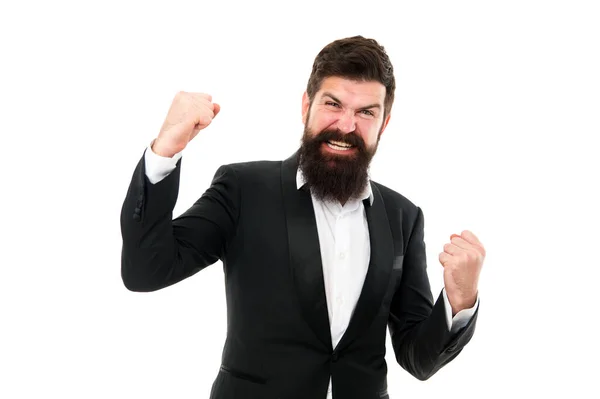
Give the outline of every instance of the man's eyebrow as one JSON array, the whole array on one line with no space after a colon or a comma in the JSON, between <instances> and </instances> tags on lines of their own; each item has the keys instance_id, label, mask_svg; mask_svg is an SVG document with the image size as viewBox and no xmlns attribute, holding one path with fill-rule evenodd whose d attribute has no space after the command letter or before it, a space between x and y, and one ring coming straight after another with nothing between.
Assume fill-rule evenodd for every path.
<instances>
[{"instance_id":1,"label":"man's eyebrow","mask_svg":"<svg viewBox=\"0 0 600 399\"><path fill-rule=\"evenodd\" d=\"M380 109L381 107L382 106L378 103L374 103L360 108L360 110L366 110L374 108ZM322 95L324 98L325 96L329 97L336 102L341 104L343 102L337 98L332 94L328 92L324 92Z\"/></svg>"},{"instance_id":2,"label":"man's eyebrow","mask_svg":"<svg viewBox=\"0 0 600 399\"><path fill-rule=\"evenodd\" d=\"M325 92L321 95L324 97L329 97L335 101L341 104L343 102L337 98L332 94L328 92Z\"/></svg>"}]
</instances>

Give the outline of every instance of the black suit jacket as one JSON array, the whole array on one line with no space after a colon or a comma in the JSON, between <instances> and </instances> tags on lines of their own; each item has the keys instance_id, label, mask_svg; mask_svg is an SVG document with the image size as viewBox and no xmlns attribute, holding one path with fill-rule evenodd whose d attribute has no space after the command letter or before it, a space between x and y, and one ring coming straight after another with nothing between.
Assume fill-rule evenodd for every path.
<instances>
[{"instance_id":1,"label":"black suit jacket","mask_svg":"<svg viewBox=\"0 0 600 399\"><path fill-rule=\"evenodd\" d=\"M317 228L310 192L296 188L297 159L296 154L284 161L259 161L220 166L210 187L186 212L173 220L172 213L177 200L181 163L162 181L152 185L146 178L143 155L134 172L121 212L122 246L122 279L127 288L134 291L152 291L175 284L221 259L224 267L228 328L220 365L209 398L220 399L324 399L331 375L334 399L387 399L386 326L390 330L396 359L403 368L421 381L429 378L458 354L473 335L477 312L468 325L455 335L450 335L445 317L445 307L441 293L434 304L426 269L423 212L402 195L372 181L373 204L364 201L370 236L371 258L363 289L347 331L334 351L331 340Z\"/></svg>"}]
</instances>

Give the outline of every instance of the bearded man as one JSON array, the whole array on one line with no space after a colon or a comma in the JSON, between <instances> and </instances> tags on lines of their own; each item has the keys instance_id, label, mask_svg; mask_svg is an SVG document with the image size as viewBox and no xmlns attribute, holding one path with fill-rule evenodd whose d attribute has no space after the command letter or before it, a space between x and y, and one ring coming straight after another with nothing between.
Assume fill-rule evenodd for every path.
<instances>
[{"instance_id":1,"label":"bearded man","mask_svg":"<svg viewBox=\"0 0 600 399\"><path fill-rule=\"evenodd\" d=\"M300 149L284 161L259 161L221 165L208 189L188 210L173 220L180 178L182 152L189 142L215 118L221 109L209 94L180 92L175 97L159 134L145 151L134 172L121 212L123 284L132 291L155 291L178 282L219 261L223 263L227 304L227 331L222 358L209 396L214 399L249 398L314 399L387 399L386 327L389 331L395 357L400 366L421 381L429 378L460 353L473 335L479 307L478 281L486 251L476 236L468 230L452 235L439 256L444 275L444 286L434 302L426 270L423 210L400 194L370 179L369 166L391 116L395 87L394 69L383 47L374 40L358 36L332 41L317 55L302 101L302 116L305 127Z\"/></svg>"}]
</instances>

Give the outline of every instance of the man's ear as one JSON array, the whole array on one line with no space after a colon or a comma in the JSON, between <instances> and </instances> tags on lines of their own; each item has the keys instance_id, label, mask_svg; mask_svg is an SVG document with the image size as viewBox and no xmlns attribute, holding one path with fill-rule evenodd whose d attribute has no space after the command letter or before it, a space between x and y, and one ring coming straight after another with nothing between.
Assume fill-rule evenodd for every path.
<instances>
[{"instance_id":1,"label":"man's ear","mask_svg":"<svg viewBox=\"0 0 600 399\"><path fill-rule=\"evenodd\" d=\"M388 124L391 117L391 114L388 114L383 123L379 134L380 138L381 136L385 130Z\"/></svg>"},{"instance_id":2,"label":"man's ear","mask_svg":"<svg viewBox=\"0 0 600 399\"><path fill-rule=\"evenodd\" d=\"M305 126L307 120L310 102L306 90L303 94L302 99L302 122Z\"/></svg>"}]
</instances>

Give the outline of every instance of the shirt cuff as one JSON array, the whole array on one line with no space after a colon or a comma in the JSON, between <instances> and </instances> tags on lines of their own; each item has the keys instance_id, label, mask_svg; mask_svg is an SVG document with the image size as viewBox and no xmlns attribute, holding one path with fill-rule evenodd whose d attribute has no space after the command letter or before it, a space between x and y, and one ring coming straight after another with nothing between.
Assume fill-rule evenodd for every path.
<instances>
[{"instance_id":1,"label":"shirt cuff","mask_svg":"<svg viewBox=\"0 0 600 399\"><path fill-rule=\"evenodd\" d=\"M479 294L478 292L476 302L473 307L461 310L452 319L452 310L445 288L443 288L443 295L445 306L448 329L453 333L455 333L468 324L468 323L474 314L478 306L479 302Z\"/></svg>"},{"instance_id":2,"label":"shirt cuff","mask_svg":"<svg viewBox=\"0 0 600 399\"><path fill-rule=\"evenodd\" d=\"M146 149L144 154L145 168L147 179L153 184L158 183L171 173L176 167L177 163L182 156L182 152L177 153L171 158L158 155L152 151L151 147L155 140L153 140Z\"/></svg>"}]
</instances>

